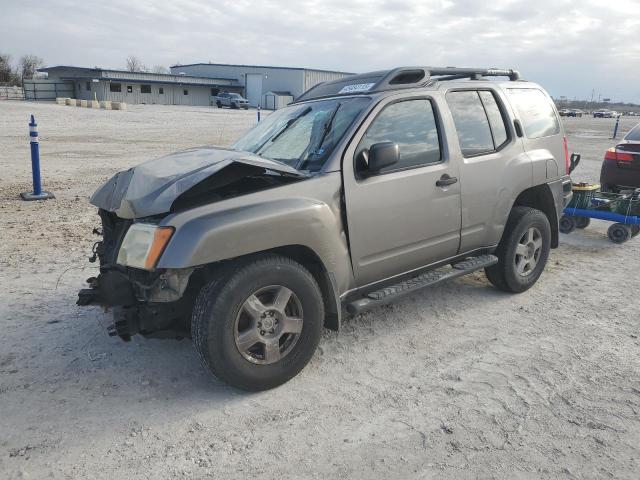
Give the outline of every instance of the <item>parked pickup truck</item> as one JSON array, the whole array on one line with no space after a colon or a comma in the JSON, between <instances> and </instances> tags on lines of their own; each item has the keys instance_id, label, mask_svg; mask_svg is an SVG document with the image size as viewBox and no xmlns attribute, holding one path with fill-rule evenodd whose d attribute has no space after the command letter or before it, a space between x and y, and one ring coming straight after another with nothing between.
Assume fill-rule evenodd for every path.
<instances>
[{"instance_id":1,"label":"parked pickup truck","mask_svg":"<svg viewBox=\"0 0 640 480\"><path fill-rule=\"evenodd\" d=\"M80 291L78 304L111 307L114 321L108 332L127 341L133 335L191 338L205 366L219 378L241 389L260 390L278 386L299 373L315 353L323 327L338 330L344 313L357 314L439 282L482 269L493 286L508 292L524 292L537 282L545 267L550 249L558 246L558 218L571 196L570 161L561 122L549 95L539 86L522 80L514 70L408 67L347 77L315 86L290 105L271 114L229 148L205 147L179 152L118 173L94 193L91 203L99 208L102 240L94 248L101 274L88 280L91 287Z\"/></svg>"}]
</instances>

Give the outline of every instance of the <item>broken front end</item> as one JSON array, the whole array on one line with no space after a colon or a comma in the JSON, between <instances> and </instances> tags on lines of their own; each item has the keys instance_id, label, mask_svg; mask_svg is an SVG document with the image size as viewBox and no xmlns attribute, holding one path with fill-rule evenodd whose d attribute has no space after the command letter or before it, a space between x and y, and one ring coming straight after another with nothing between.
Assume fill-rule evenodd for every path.
<instances>
[{"instance_id":1,"label":"broken front end","mask_svg":"<svg viewBox=\"0 0 640 480\"><path fill-rule=\"evenodd\" d=\"M78 305L98 305L113 310L113 322L108 328L109 334L128 341L134 334L157 337L178 338L188 336L191 308L194 297L185 293L194 269L168 269L146 270L144 268L157 261L173 232L170 227L156 227L148 223L135 224L130 220L117 217L114 213L100 209L99 214L102 221L102 228L93 231L103 239L94 244L92 262L99 261L100 274L87 280L90 287L79 292Z\"/></svg>"},{"instance_id":2,"label":"broken front end","mask_svg":"<svg viewBox=\"0 0 640 480\"><path fill-rule=\"evenodd\" d=\"M181 338L189 335L191 310L198 291L211 275L213 267L205 262L195 267L181 268L158 268L158 263L172 237L177 235L172 226L162 225L168 217L201 206L302 180L306 175L286 165L245 152L219 148L205 147L176 153L151 161L115 175L96 191L90 202L98 207L102 227L93 231L103 239L94 244L92 262L99 260L100 274L87 280L90 287L79 292L78 305L97 305L112 309L115 319L108 332L126 340L138 333L147 336Z\"/></svg>"}]
</instances>

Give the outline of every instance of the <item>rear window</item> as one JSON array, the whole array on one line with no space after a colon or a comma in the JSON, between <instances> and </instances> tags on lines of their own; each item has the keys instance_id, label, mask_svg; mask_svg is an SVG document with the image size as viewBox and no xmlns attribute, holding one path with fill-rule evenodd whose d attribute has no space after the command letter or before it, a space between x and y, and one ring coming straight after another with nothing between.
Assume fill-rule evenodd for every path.
<instances>
[{"instance_id":1,"label":"rear window","mask_svg":"<svg viewBox=\"0 0 640 480\"><path fill-rule=\"evenodd\" d=\"M638 124L631 130L630 130L624 138L625 140L634 141L640 141L640 124Z\"/></svg>"},{"instance_id":2,"label":"rear window","mask_svg":"<svg viewBox=\"0 0 640 480\"><path fill-rule=\"evenodd\" d=\"M525 134L528 138L533 139L555 135L560 132L560 126L552 105L550 101L542 91L535 89L520 89L512 88L508 90L511 102L519 114Z\"/></svg>"}]
</instances>

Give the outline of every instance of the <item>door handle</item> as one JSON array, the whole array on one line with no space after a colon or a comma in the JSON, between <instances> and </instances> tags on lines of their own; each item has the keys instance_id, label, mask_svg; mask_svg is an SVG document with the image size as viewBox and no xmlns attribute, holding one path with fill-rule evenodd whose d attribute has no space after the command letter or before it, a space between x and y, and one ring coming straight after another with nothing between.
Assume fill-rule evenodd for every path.
<instances>
[{"instance_id":1,"label":"door handle","mask_svg":"<svg viewBox=\"0 0 640 480\"><path fill-rule=\"evenodd\" d=\"M449 175L445 174L441 176L441 178L437 181L436 182L436 186L439 187L444 187L449 186L454 184L458 181L457 177L450 177Z\"/></svg>"}]
</instances>

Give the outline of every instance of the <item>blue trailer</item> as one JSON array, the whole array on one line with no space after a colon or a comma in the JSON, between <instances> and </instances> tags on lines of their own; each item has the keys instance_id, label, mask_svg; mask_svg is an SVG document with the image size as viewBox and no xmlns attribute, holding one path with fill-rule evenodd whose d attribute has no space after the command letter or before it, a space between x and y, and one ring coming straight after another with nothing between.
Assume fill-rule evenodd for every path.
<instances>
[{"instance_id":1,"label":"blue trailer","mask_svg":"<svg viewBox=\"0 0 640 480\"><path fill-rule=\"evenodd\" d=\"M636 236L640 233L640 189L622 189L618 193L600 191L600 185L580 183L572 185L573 197L570 203L564 210L560 223L560 232L567 234L577 229L587 228L592 218L613 222L607 233L609 239L615 243L623 243Z\"/></svg>"}]
</instances>

